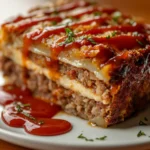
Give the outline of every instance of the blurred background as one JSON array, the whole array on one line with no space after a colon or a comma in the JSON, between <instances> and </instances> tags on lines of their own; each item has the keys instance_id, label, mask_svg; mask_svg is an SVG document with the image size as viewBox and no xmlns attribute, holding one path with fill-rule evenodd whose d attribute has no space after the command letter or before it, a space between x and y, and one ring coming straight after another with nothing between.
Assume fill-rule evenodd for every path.
<instances>
[{"instance_id":1,"label":"blurred background","mask_svg":"<svg viewBox=\"0 0 150 150\"><path fill-rule=\"evenodd\" d=\"M97 0L100 4L104 5L108 5L116 7L120 9L124 12L128 14L132 14L139 17L138 18L146 19L145 20L145 21L150 23L150 0ZM0 0L0 22L1 22L7 18L11 16L16 15L16 14L25 12L27 9L33 6L43 3L49 0Z\"/></svg>"},{"instance_id":2,"label":"blurred background","mask_svg":"<svg viewBox=\"0 0 150 150\"><path fill-rule=\"evenodd\" d=\"M115 7L118 8L124 12L128 14L134 15L139 18L141 18L147 22L149 22L150 24L150 0L98 0L101 4L110 5Z\"/></svg>"}]
</instances>

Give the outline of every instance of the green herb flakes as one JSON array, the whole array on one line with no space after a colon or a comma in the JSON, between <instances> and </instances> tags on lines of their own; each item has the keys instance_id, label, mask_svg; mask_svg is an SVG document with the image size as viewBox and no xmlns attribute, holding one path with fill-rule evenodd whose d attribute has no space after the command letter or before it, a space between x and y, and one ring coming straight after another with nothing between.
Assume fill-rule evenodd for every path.
<instances>
[{"instance_id":1,"label":"green herb flakes","mask_svg":"<svg viewBox=\"0 0 150 150\"><path fill-rule=\"evenodd\" d=\"M81 134L77 137L80 139L85 139L83 140L93 142L94 140L93 139L89 139L84 136L82 135L84 134Z\"/></svg>"},{"instance_id":2,"label":"green herb flakes","mask_svg":"<svg viewBox=\"0 0 150 150\"><path fill-rule=\"evenodd\" d=\"M51 25L56 25L58 23L55 21L50 22L53 24Z\"/></svg>"},{"instance_id":3,"label":"green herb flakes","mask_svg":"<svg viewBox=\"0 0 150 150\"><path fill-rule=\"evenodd\" d=\"M109 39L115 36L116 36L117 32L115 31L110 34L106 36L106 39Z\"/></svg>"},{"instance_id":4,"label":"green herb flakes","mask_svg":"<svg viewBox=\"0 0 150 150\"><path fill-rule=\"evenodd\" d=\"M142 131L140 130L138 134L137 133L137 137L146 136L146 134Z\"/></svg>"},{"instance_id":5,"label":"green herb flakes","mask_svg":"<svg viewBox=\"0 0 150 150\"><path fill-rule=\"evenodd\" d=\"M65 28L66 33L67 37L65 41L66 42L60 43L60 46L64 44L68 44L72 42L74 42L75 38L74 40L74 35L73 31L69 28Z\"/></svg>"},{"instance_id":6,"label":"green herb flakes","mask_svg":"<svg viewBox=\"0 0 150 150\"><path fill-rule=\"evenodd\" d=\"M130 25L134 25L136 22L134 20L130 20L129 23Z\"/></svg>"},{"instance_id":7,"label":"green herb flakes","mask_svg":"<svg viewBox=\"0 0 150 150\"><path fill-rule=\"evenodd\" d=\"M94 140L94 139L89 139L86 137L81 133L78 137L80 139L84 139L85 141L89 141L93 142ZM102 141L106 140L107 136L101 136L103 137L95 138L96 141L97 140Z\"/></svg>"},{"instance_id":8,"label":"green herb flakes","mask_svg":"<svg viewBox=\"0 0 150 150\"><path fill-rule=\"evenodd\" d=\"M16 107L15 107L18 113L21 113L23 111L20 105L18 104L16 104Z\"/></svg>"},{"instance_id":9,"label":"green herb flakes","mask_svg":"<svg viewBox=\"0 0 150 150\"><path fill-rule=\"evenodd\" d=\"M102 13L98 11L93 13L95 17L96 16L101 16Z\"/></svg>"},{"instance_id":10,"label":"green herb flakes","mask_svg":"<svg viewBox=\"0 0 150 150\"><path fill-rule=\"evenodd\" d=\"M138 36L139 33L137 32L133 32L132 35L134 36Z\"/></svg>"},{"instance_id":11,"label":"green herb flakes","mask_svg":"<svg viewBox=\"0 0 150 150\"><path fill-rule=\"evenodd\" d=\"M92 44L96 45L98 43L94 41L95 40L91 38L87 38L87 40L91 42Z\"/></svg>"},{"instance_id":12,"label":"green herb flakes","mask_svg":"<svg viewBox=\"0 0 150 150\"><path fill-rule=\"evenodd\" d=\"M21 106L26 107L30 107L30 104L24 104Z\"/></svg>"},{"instance_id":13,"label":"green herb flakes","mask_svg":"<svg viewBox=\"0 0 150 150\"><path fill-rule=\"evenodd\" d=\"M102 136L104 137L96 138L96 140L102 140L102 141L106 139L108 137L106 136Z\"/></svg>"},{"instance_id":14,"label":"green herb flakes","mask_svg":"<svg viewBox=\"0 0 150 150\"><path fill-rule=\"evenodd\" d=\"M23 115L30 119L35 121L37 119L35 118L28 113L24 112L22 112Z\"/></svg>"},{"instance_id":15,"label":"green herb flakes","mask_svg":"<svg viewBox=\"0 0 150 150\"><path fill-rule=\"evenodd\" d=\"M115 22L118 22L119 19L122 15L122 13L118 11L116 12L114 12L112 17Z\"/></svg>"},{"instance_id":16,"label":"green herb flakes","mask_svg":"<svg viewBox=\"0 0 150 150\"><path fill-rule=\"evenodd\" d=\"M137 39L136 38L136 42L141 46L144 46L144 43L143 43Z\"/></svg>"}]
</instances>

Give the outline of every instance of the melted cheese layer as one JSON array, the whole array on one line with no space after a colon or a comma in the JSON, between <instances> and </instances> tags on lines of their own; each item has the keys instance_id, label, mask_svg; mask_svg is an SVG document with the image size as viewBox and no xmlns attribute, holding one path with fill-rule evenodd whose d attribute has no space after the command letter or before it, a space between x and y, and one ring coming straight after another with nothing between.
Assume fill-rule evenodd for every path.
<instances>
[{"instance_id":1,"label":"melted cheese layer","mask_svg":"<svg viewBox=\"0 0 150 150\"><path fill-rule=\"evenodd\" d=\"M59 56L58 55L58 60L65 63L73 66L78 68L82 68L87 70L95 74L96 77L100 80L105 81L103 82L107 83L109 78L106 78L106 77L103 71L99 69L96 65L91 62L91 59L82 59L78 58L73 55L72 54L73 49L71 52L71 50L69 51L65 51L61 52ZM50 55L50 51L42 48L43 49L36 47L38 48L33 47L35 48L31 48L31 50L32 52L37 54L42 55L49 57Z\"/></svg>"}]
</instances>

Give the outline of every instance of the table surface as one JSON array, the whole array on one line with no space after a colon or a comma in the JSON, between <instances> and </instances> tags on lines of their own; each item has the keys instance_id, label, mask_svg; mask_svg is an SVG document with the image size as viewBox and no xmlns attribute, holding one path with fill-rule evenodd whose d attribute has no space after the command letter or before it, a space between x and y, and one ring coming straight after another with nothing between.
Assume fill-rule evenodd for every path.
<instances>
[{"instance_id":1,"label":"table surface","mask_svg":"<svg viewBox=\"0 0 150 150\"><path fill-rule=\"evenodd\" d=\"M30 149L25 148L18 146L14 145L1 140L0 141L0 150L32 150Z\"/></svg>"},{"instance_id":2,"label":"table surface","mask_svg":"<svg viewBox=\"0 0 150 150\"><path fill-rule=\"evenodd\" d=\"M149 23L150 21L150 15L148 15L150 2L149 0L143 0L142 2L138 0L134 0L130 1L131 0L126 0L122 1L122 4L120 4L119 0L101 0L103 4L104 3L107 3L113 5L115 5L115 7L119 7L124 11L125 11L127 7L129 9L128 13L135 14L139 16L140 15L141 17L145 16ZM42 0L9 0L0 0L0 22L4 22L2 21L10 16L10 14L13 15L19 13L23 11L21 6L24 6L24 9L26 9L30 6L34 5L36 1L36 4L40 3ZM1 140L0 141L0 150L29 150L29 149L14 145ZM136 5L133 4L136 3ZM9 6L8 4L9 2Z\"/></svg>"}]
</instances>

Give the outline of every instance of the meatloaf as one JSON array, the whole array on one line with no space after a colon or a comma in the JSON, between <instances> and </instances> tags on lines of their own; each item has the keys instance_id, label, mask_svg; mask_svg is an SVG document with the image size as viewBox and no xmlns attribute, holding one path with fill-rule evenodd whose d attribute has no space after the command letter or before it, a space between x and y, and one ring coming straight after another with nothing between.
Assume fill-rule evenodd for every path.
<instances>
[{"instance_id":1,"label":"meatloaf","mask_svg":"<svg viewBox=\"0 0 150 150\"><path fill-rule=\"evenodd\" d=\"M108 7L103 7L99 4L81 0L79 1L60 1L33 8L25 15L18 16L8 21L1 25L0 48L2 53L1 60L1 68L7 83L16 85L20 87L25 86L30 89L34 96L39 97L48 102L60 105L65 112L78 116L98 125L106 127L123 121L134 113L146 107L149 102L150 92L150 72L149 68L150 62L150 29L149 25L136 21L134 17L124 14L117 9Z\"/></svg>"}]
</instances>

